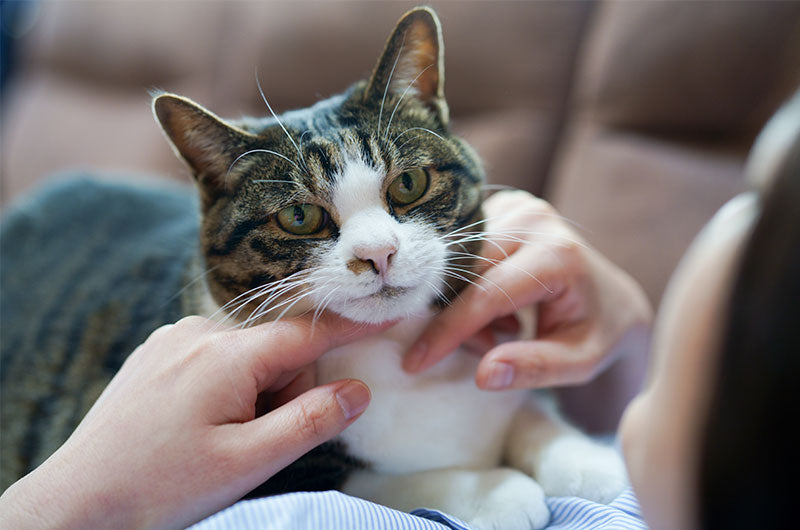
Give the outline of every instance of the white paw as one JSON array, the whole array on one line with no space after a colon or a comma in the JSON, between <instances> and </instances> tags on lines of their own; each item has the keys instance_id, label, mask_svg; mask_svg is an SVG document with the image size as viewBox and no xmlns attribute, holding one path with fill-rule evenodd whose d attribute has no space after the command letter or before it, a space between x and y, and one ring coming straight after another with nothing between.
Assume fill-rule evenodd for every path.
<instances>
[{"instance_id":1,"label":"white paw","mask_svg":"<svg viewBox=\"0 0 800 530\"><path fill-rule=\"evenodd\" d=\"M536 477L547 496L576 496L600 503L608 503L615 499L628 484L627 476L624 464L618 452L614 449L584 438L574 437L567 437L556 440L546 448L540 456Z\"/></svg>"},{"instance_id":2,"label":"white paw","mask_svg":"<svg viewBox=\"0 0 800 530\"><path fill-rule=\"evenodd\" d=\"M530 477L519 471L508 469L499 469L487 473L484 491L476 499L476 509L473 516L467 522L479 530L536 530L546 527L550 517L549 510L545 502L544 493L539 484Z\"/></svg>"}]
</instances>

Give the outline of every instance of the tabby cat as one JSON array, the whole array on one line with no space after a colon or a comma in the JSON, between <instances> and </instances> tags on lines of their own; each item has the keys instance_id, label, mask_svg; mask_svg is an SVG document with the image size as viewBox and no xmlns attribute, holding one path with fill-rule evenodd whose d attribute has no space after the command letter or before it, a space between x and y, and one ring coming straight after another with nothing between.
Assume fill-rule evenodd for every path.
<instances>
[{"instance_id":1,"label":"tabby cat","mask_svg":"<svg viewBox=\"0 0 800 530\"><path fill-rule=\"evenodd\" d=\"M403 510L426 506L450 513L482 529L527 529L544 527L549 517L544 495L575 495L602 502L612 500L626 485L625 469L615 451L589 440L564 422L544 399L526 391L486 392L476 389L473 378L478 358L458 351L422 375L409 375L401 369L402 356L436 310L462 288L479 249L483 171L473 150L448 130L448 107L444 97L443 47L439 19L430 8L416 8L402 16L369 79L309 108L267 117L225 121L184 97L161 92L154 97L153 110L176 153L189 165L196 179L201 212L198 260L187 261L187 278L200 270L203 276L182 294L182 311L217 316L224 322L246 325L311 312L333 311L356 322L401 321L381 334L326 353L316 364L318 383L353 377L365 381L374 393L370 408L336 440L320 447L263 485L254 494L333 488Z\"/></svg>"}]
</instances>

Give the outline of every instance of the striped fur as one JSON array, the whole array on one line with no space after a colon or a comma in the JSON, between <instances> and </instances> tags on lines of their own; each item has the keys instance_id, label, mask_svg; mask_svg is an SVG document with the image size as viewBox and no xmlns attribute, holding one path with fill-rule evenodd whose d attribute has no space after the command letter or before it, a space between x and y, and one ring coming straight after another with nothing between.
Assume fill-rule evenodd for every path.
<instances>
[{"instance_id":1,"label":"striped fur","mask_svg":"<svg viewBox=\"0 0 800 530\"><path fill-rule=\"evenodd\" d=\"M406 207L384 206L398 223L424 222L439 235L480 219L480 187L485 177L475 153L448 130L448 110L443 95L442 43L438 22L429 10L416 10L405 16L397 26L371 76L343 93L309 107L275 116L225 121L185 98L168 94L156 95L154 112L179 156L189 164L198 182L200 225L192 203L180 195L104 185L86 179L52 189L5 217L3 229L2 437L1 484L4 488L40 463L67 438L126 357L153 330L184 315L206 311L208 294L219 307L251 289L281 280L314 264L320 251L340 236L333 194L347 160L364 160L384 173L384 185L409 168L425 167L431 181L424 198ZM310 236L294 236L278 228L274 213L293 202L311 202L326 207L333 221L323 232ZM326 462L341 461L352 467L361 464L333 454L330 447L315 452ZM448 277L444 292L452 296L463 286ZM259 304L258 300L239 313L244 318ZM203 276L177 297L182 285Z\"/></svg>"},{"instance_id":2,"label":"striped fur","mask_svg":"<svg viewBox=\"0 0 800 530\"><path fill-rule=\"evenodd\" d=\"M155 102L156 113L174 144L196 174L203 199L201 246L210 273L209 288L217 303L223 305L244 292L297 273L313 263L321 245L337 237L337 213L332 203L332 193L347 159L358 158L368 161L385 171L387 183L408 168L426 167L432 181L425 199L409 208L390 211L399 220L424 219L442 234L480 219L480 189L484 176L476 156L464 142L451 134L435 113L418 99L388 93L383 110L396 108L388 134L384 136L389 116L382 117L382 125L377 126L382 100L365 100L367 83L361 81L343 95L331 98L305 110L286 113L279 117L288 134L278 124L276 118L248 119L229 125L213 119L209 113L185 99L170 95L160 95ZM295 236L282 230L275 221L275 214L287 205L301 202L320 204L330 213L334 221L329 229L313 236ZM216 147L215 160L225 160L209 165L194 156L187 144L192 141L186 130L177 130L171 123L180 122L194 134L199 128L207 131L204 142L216 138L228 141ZM197 119L176 118L176 114L197 113ZM298 143L300 156L291 139Z\"/></svg>"},{"instance_id":3,"label":"striped fur","mask_svg":"<svg viewBox=\"0 0 800 530\"><path fill-rule=\"evenodd\" d=\"M458 350L428 372L412 376L401 369L401 357L432 316L430 306L457 294L462 285L452 281L446 269L468 271L478 243L450 249L451 232L480 222L483 172L473 150L448 130L448 108L444 98L443 47L438 19L429 8L416 8L401 18L370 78L310 108L271 116L226 122L186 98L165 93L155 96L153 110L177 154L185 160L196 176L200 213L186 194L80 181L47 192L9 214L2 225L2 353L0 479L4 488L44 460L66 439L129 353L156 328L189 313L206 313L220 307L247 324L280 316L288 300L298 301L295 312L329 308L353 320L370 322L408 317L387 331L326 353L315 366L319 383L350 377L364 380L373 391L372 406L335 440L314 450L256 490L254 495L332 488L402 509L430 505L471 521L478 528L528 529L542 527L550 517L542 495L575 495L610 501L625 485L624 465L613 451L585 439L534 396L523 391L487 393L473 387L477 357ZM277 214L287 208L295 222L308 205L328 223L302 236L290 232ZM391 199L394 181L412 174L427 181L407 202Z\"/></svg>"}]
</instances>

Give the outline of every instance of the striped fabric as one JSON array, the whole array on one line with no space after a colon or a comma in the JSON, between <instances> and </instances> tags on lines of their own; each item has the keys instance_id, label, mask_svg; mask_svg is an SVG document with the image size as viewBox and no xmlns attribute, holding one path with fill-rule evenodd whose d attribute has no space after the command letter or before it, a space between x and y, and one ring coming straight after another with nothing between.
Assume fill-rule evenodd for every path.
<instances>
[{"instance_id":1,"label":"striped fabric","mask_svg":"<svg viewBox=\"0 0 800 530\"><path fill-rule=\"evenodd\" d=\"M434 510L418 509L409 514L401 512L335 491L295 493L240 502L194 525L192 530L406 530L473 530L470 526L455 518ZM571 497L549 498L547 502L552 514L548 530L619 530L646 529L635 496L629 488L609 505L598 504L587 500Z\"/></svg>"},{"instance_id":2,"label":"striped fabric","mask_svg":"<svg viewBox=\"0 0 800 530\"><path fill-rule=\"evenodd\" d=\"M637 500L632 489L628 488L619 497L609 504L605 505L574 497L561 497L549 498L547 502L551 512L551 519L547 529L552 530L582 530L594 529L611 530L646 529Z\"/></svg>"}]
</instances>

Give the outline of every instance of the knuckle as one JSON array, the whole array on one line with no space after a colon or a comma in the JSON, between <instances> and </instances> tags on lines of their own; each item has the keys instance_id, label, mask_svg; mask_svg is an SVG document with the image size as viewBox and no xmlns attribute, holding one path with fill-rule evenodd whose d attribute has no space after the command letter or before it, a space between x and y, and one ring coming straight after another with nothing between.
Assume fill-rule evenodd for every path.
<instances>
[{"instance_id":1,"label":"knuckle","mask_svg":"<svg viewBox=\"0 0 800 530\"><path fill-rule=\"evenodd\" d=\"M532 209L539 213L555 214L556 210L549 202L541 198L529 194L527 208Z\"/></svg>"},{"instance_id":2,"label":"knuckle","mask_svg":"<svg viewBox=\"0 0 800 530\"><path fill-rule=\"evenodd\" d=\"M167 324L161 326L153 331L150 335L149 339L152 340L157 339L167 334L176 324Z\"/></svg>"},{"instance_id":3,"label":"knuckle","mask_svg":"<svg viewBox=\"0 0 800 530\"><path fill-rule=\"evenodd\" d=\"M266 323L268 334L276 340L283 342L299 343L305 341L311 342L312 335L312 331L320 336L327 336L324 329L325 324L320 321L313 325L309 318L298 317L282 321Z\"/></svg>"},{"instance_id":4,"label":"knuckle","mask_svg":"<svg viewBox=\"0 0 800 530\"><path fill-rule=\"evenodd\" d=\"M223 333L214 333L207 336L198 341L198 350L206 352L222 352L231 349L231 342L232 338L230 335Z\"/></svg>"},{"instance_id":5,"label":"knuckle","mask_svg":"<svg viewBox=\"0 0 800 530\"><path fill-rule=\"evenodd\" d=\"M530 200L536 198L531 194L524 190L515 189L513 190L504 190L492 195L486 202L487 212L493 214L504 213L511 209L516 209L525 206Z\"/></svg>"},{"instance_id":6,"label":"knuckle","mask_svg":"<svg viewBox=\"0 0 800 530\"><path fill-rule=\"evenodd\" d=\"M201 317L197 315L191 315L182 318L174 324L176 329L187 330L192 330L197 329L209 322L206 318Z\"/></svg>"},{"instance_id":7,"label":"knuckle","mask_svg":"<svg viewBox=\"0 0 800 530\"><path fill-rule=\"evenodd\" d=\"M528 356L523 363L523 372L526 378L532 382L542 382L546 381L551 372L550 367L544 358L540 355L533 354Z\"/></svg>"},{"instance_id":8,"label":"knuckle","mask_svg":"<svg viewBox=\"0 0 800 530\"><path fill-rule=\"evenodd\" d=\"M517 204L523 204L532 200L536 200L536 197L530 193L524 190L517 189L515 190L509 190L507 193L506 198L509 202L513 202Z\"/></svg>"},{"instance_id":9,"label":"knuckle","mask_svg":"<svg viewBox=\"0 0 800 530\"><path fill-rule=\"evenodd\" d=\"M300 403L299 408L299 413L297 416L297 429L300 435L306 439L317 439L325 435L325 430L324 411L311 407L306 403Z\"/></svg>"},{"instance_id":10,"label":"knuckle","mask_svg":"<svg viewBox=\"0 0 800 530\"><path fill-rule=\"evenodd\" d=\"M585 264L584 248L576 241L570 238L564 237L560 237L558 251L560 258L563 262L565 267L570 270L583 269Z\"/></svg>"},{"instance_id":11,"label":"knuckle","mask_svg":"<svg viewBox=\"0 0 800 530\"><path fill-rule=\"evenodd\" d=\"M595 378L602 369L595 358L586 356L580 359L575 360L571 365L568 376L568 383L580 385L586 384Z\"/></svg>"}]
</instances>

